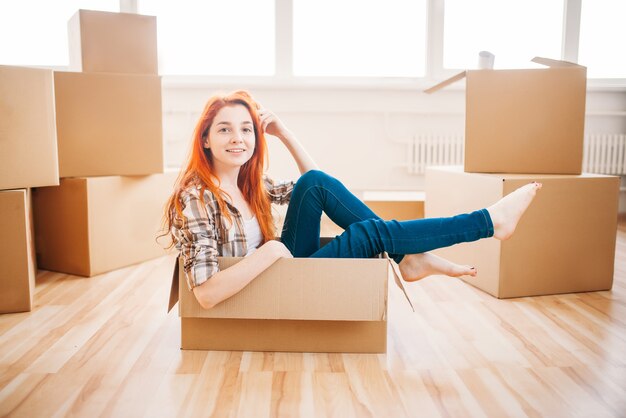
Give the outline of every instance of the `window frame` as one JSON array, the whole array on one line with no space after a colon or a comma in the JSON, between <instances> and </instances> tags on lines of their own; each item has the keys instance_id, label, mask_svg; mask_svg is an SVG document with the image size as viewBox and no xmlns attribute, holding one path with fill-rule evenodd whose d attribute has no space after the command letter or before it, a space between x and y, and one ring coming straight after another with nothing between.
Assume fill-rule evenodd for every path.
<instances>
[{"instance_id":1,"label":"window frame","mask_svg":"<svg viewBox=\"0 0 626 418\"><path fill-rule=\"evenodd\" d=\"M426 67L424 77L313 77L294 76L293 71L293 55L292 51L293 41L293 0L275 0L276 25L275 72L274 76L163 76L164 86L188 87L192 88L210 85L231 86L241 85L243 80L247 86L277 86L307 88L327 87L348 89L359 88L414 89L418 91L463 70L443 68L444 14L444 0L427 0ZM561 60L577 62L580 31L582 0L563 0L563 31L561 53ZM599 79L588 79L588 86L598 90L626 90L626 78ZM138 0L120 0L120 12L138 13Z\"/></svg>"}]
</instances>

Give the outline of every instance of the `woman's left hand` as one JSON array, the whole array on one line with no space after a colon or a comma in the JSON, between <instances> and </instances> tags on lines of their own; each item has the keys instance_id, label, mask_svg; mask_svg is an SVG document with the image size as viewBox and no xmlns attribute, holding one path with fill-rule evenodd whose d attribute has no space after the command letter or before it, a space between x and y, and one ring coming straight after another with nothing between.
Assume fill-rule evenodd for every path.
<instances>
[{"instance_id":1,"label":"woman's left hand","mask_svg":"<svg viewBox=\"0 0 626 418\"><path fill-rule=\"evenodd\" d=\"M268 134L275 136L282 139L289 135L289 131L279 118L271 111L267 109L261 108L258 112L261 125L263 131Z\"/></svg>"}]
</instances>

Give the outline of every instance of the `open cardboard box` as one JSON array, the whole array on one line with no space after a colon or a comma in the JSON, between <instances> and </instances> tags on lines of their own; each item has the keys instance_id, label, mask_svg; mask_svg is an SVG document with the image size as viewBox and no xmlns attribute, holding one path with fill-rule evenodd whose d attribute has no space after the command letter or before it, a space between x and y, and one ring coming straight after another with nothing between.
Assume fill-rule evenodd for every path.
<instances>
[{"instance_id":1,"label":"open cardboard box","mask_svg":"<svg viewBox=\"0 0 626 418\"><path fill-rule=\"evenodd\" d=\"M388 279L394 270L389 259L385 256L380 258L362 259L326 259L302 258L280 259L237 294L208 310L202 308L187 286L182 260L177 260L173 275L168 311L178 302L181 321L181 349L256 351L325 352L386 353ZM224 269L238 262L241 258L219 258L220 269Z\"/></svg>"},{"instance_id":2,"label":"open cardboard box","mask_svg":"<svg viewBox=\"0 0 626 418\"><path fill-rule=\"evenodd\" d=\"M586 68L577 64L537 57L531 61L547 66L543 68L502 70L466 70L426 90L425 93L432 93L464 78L466 82L465 156L464 167L466 172L580 174L582 169L586 90Z\"/></svg>"},{"instance_id":3,"label":"open cardboard box","mask_svg":"<svg viewBox=\"0 0 626 418\"><path fill-rule=\"evenodd\" d=\"M0 258L2 267L0 271L0 313L7 313L31 311L35 284L35 277L37 272L32 233L31 193L29 189L0 191L0 228L2 235L0 242Z\"/></svg>"},{"instance_id":4,"label":"open cardboard box","mask_svg":"<svg viewBox=\"0 0 626 418\"><path fill-rule=\"evenodd\" d=\"M520 221L513 236L509 240L501 241L492 238L456 245L435 251L438 255L457 263L475 266L478 271L477 277L463 278L466 282L499 298L507 298L564 293L606 290L612 288L614 269L620 177L591 174L572 175L485 174L463 172L461 167L429 167L426 172L426 217L451 216L487 207L519 187L533 181L541 182L543 186Z\"/></svg>"},{"instance_id":5,"label":"open cardboard box","mask_svg":"<svg viewBox=\"0 0 626 418\"><path fill-rule=\"evenodd\" d=\"M0 189L17 189L29 187L59 185L59 173L57 151L57 136L56 132L54 87L52 70L7 66L0 66Z\"/></svg>"}]
</instances>

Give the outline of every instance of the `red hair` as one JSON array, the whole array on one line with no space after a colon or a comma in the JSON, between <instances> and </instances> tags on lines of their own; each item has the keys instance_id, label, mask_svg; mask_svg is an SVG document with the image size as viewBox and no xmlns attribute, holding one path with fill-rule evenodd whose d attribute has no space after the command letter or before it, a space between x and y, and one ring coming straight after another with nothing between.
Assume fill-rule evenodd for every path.
<instances>
[{"instance_id":1,"label":"red hair","mask_svg":"<svg viewBox=\"0 0 626 418\"><path fill-rule=\"evenodd\" d=\"M265 136L260 124L258 112L259 106L246 91L237 91L223 96L217 95L210 98L207 103L195 128L192 139L192 145L186 165L179 175L172 195L169 199L165 209L164 222L164 235L168 234L173 226L181 227L186 221L182 213L181 194L190 187L200 186L200 199L204 203L204 193L206 189L212 192L216 199L221 211L232 225L232 218L228 210L219 185L220 181L215 172L213 159L211 153L204 148L204 143L216 115L222 108L229 106L243 105L249 112L253 122L256 141L256 145L252 156L240 169L237 181L238 186L251 210L258 220L264 242L274 239L275 231L271 211L271 204L263 180L263 172L266 164L267 148Z\"/></svg>"}]
</instances>

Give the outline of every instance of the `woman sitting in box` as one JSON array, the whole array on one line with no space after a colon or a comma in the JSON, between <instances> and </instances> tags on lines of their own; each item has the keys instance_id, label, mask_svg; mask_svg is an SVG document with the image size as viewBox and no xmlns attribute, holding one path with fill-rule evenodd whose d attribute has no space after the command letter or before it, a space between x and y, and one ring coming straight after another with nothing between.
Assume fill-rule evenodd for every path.
<instances>
[{"instance_id":1,"label":"woman sitting in box","mask_svg":"<svg viewBox=\"0 0 626 418\"><path fill-rule=\"evenodd\" d=\"M525 185L488 208L447 218L420 219L400 222L382 220L348 190L340 181L321 171L296 138L272 112L259 106L246 91L239 91L228 95L212 97L207 103L194 131L192 148L186 167L182 171L166 208L165 225L181 254L188 283L201 306L208 309L238 292L281 257L368 258L386 251L397 264L404 280L412 282L433 274L443 274L451 276L476 275L476 270L472 267L455 264L427 252L435 249L489 237L503 240L509 238L541 185L537 182ZM275 182L263 175L267 155L266 134L277 137L287 147L297 164L302 176L295 182ZM345 231L320 249L320 223L322 212ZM289 204L280 240L275 240L271 203ZM218 264L219 256L246 257L232 266L220 271Z\"/></svg>"}]
</instances>

